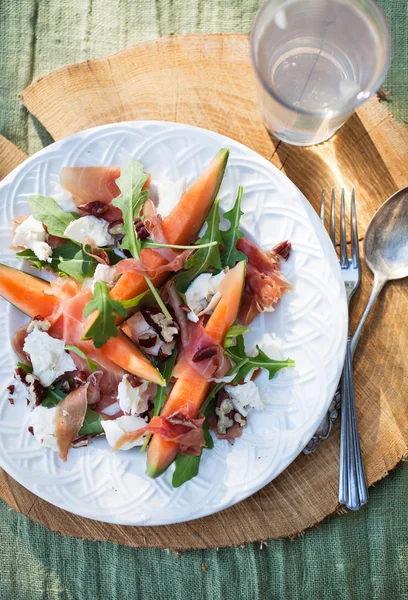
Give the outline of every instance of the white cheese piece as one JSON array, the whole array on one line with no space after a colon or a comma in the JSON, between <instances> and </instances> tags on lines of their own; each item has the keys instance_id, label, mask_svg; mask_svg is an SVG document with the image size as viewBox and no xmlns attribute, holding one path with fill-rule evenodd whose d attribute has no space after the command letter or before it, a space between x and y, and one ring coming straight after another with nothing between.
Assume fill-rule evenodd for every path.
<instances>
[{"instance_id":1,"label":"white cheese piece","mask_svg":"<svg viewBox=\"0 0 408 600\"><path fill-rule=\"evenodd\" d=\"M75 363L71 357L65 350L65 345L63 341L54 338L45 332L36 328L26 337L23 350L29 354L33 369L34 374L39 378L42 385L46 387L52 384L55 379L66 372L72 371L76 369Z\"/></svg>"},{"instance_id":2,"label":"white cheese piece","mask_svg":"<svg viewBox=\"0 0 408 600\"><path fill-rule=\"evenodd\" d=\"M52 197L57 203L64 212L70 212L79 213L77 206L74 201L71 193L67 190L58 185Z\"/></svg>"},{"instance_id":3,"label":"white cheese piece","mask_svg":"<svg viewBox=\"0 0 408 600\"><path fill-rule=\"evenodd\" d=\"M137 312L131 317L132 325L132 332L134 332L135 342L136 340L137 344L140 337L147 334L152 336L156 336L156 342L154 346L148 347L143 347L143 351L147 354L154 356L158 356L159 351L163 344L163 342L157 334L155 330L148 324L141 313Z\"/></svg>"},{"instance_id":4,"label":"white cheese piece","mask_svg":"<svg viewBox=\"0 0 408 600\"><path fill-rule=\"evenodd\" d=\"M210 273L203 273L196 278L190 285L186 291L186 303L192 312L188 313L188 319L194 322L198 322L198 317L215 308L221 298L221 294L219 292L219 287L226 274L223 270L217 275L215 276Z\"/></svg>"},{"instance_id":5,"label":"white cheese piece","mask_svg":"<svg viewBox=\"0 0 408 600\"><path fill-rule=\"evenodd\" d=\"M98 247L102 247L109 246L114 244L114 239L110 234L108 230L109 224L107 221L98 218L94 216L84 216L71 222L65 230L64 235L68 238L81 244L88 238L92 239Z\"/></svg>"},{"instance_id":6,"label":"white cheese piece","mask_svg":"<svg viewBox=\"0 0 408 600\"><path fill-rule=\"evenodd\" d=\"M158 212L163 218L168 216L172 210L177 204L185 192L186 190L186 179L180 179L177 181L173 181L169 178L165 177L157 182Z\"/></svg>"},{"instance_id":7,"label":"white cheese piece","mask_svg":"<svg viewBox=\"0 0 408 600\"><path fill-rule=\"evenodd\" d=\"M107 265L98 264L95 270L93 278L85 278L83 286L92 289L94 292L95 282L107 282L108 287L112 287L114 283L115 275L115 268Z\"/></svg>"},{"instance_id":8,"label":"white cheese piece","mask_svg":"<svg viewBox=\"0 0 408 600\"><path fill-rule=\"evenodd\" d=\"M264 403L261 398L260 392L258 386L252 381L250 381L241 385L233 386L226 385L225 390L231 399L234 407L242 416L247 416L249 408L253 408L256 410L263 410L265 407Z\"/></svg>"},{"instance_id":9,"label":"white cheese piece","mask_svg":"<svg viewBox=\"0 0 408 600\"><path fill-rule=\"evenodd\" d=\"M102 421L102 426L104 430L108 444L113 448L123 434L128 432L132 432L146 426L146 421L140 417L136 416L125 415L113 420L108 420ZM133 442L126 442L119 450L128 450L134 447L143 445L147 433L145 433Z\"/></svg>"},{"instance_id":10,"label":"white cheese piece","mask_svg":"<svg viewBox=\"0 0 408 600\"><path fill-rule=\"evenodd\" d=\"M29 424L33 429L35 440L44 448L49 448L55 451L58 451L58 447L57 440L55 436L56 432L56 424L55 420L56 412L56 408L46 408L40 405L33 410L30 414Z\"/></svg>"},{"instance_id":11,"label":"white cheese piece","mask_svg":"<svg viewBox=\"0 0 408 600\"><path fill-rule=\"evenodd\" d=\"M51 262L52 248L46 243L47 237L47 233L44 228L42 223L30 215L30 216L26 219L17 227L12 241L12 245L18 247L22 247L26 249L31 249L38 258L43 261Z\"/></svg>"},{"instance_id":12,"label":"white cheese piece","mask_svg":"<svg viewBox=\"0 0 408 600\"><path fill-rule=\"evenodd\" d=\"M145 393L149 384L147 381L143 381L139 387L132 387L129 381L128 375L124 375L118 386L118 397L120 409L126 414L137 415L145 412L148 408L149 395Z\"/></svg>"}]
</instances>

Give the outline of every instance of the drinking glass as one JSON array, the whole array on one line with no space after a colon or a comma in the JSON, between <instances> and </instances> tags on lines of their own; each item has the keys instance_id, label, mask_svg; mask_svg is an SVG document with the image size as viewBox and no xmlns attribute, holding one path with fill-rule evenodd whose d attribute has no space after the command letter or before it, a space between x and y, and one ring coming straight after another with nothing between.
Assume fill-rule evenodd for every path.
<instances>
[{"instance_id":1,"label":"drinking glass","mask_svg":"<svg viewBox=\"0 0 408 600\"><path fill-rule=\"evenodd\" d=\"M376 92L384 80L391 60L391 38L383 12L373 0L268 0L259 9L250 36L251 56L258 83L258 98L265 125L276 138L293 145L304 146L320 143L330 138L359 105Z\"/></svg>"}]
</instances>

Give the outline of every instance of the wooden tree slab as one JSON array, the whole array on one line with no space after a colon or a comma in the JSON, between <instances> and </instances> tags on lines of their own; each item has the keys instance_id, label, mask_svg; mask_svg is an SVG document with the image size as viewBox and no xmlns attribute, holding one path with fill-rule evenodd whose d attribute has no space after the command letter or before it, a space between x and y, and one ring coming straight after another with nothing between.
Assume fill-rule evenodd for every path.
<instances>
[{"instance_id":1,"label":"wooden tree slab","mask_svg":"<svg viewBox=\"0 0 408 600\"><path fill-rule=\"evenodd\" d=\"M230 136L255 150L285 172L303 192L315 208L319 206L321 189L356 188L361 239L374 212L389 195L407 183L408 138L406 129L392 118L386 107L373 98L366 103L330 141L311 148L290 147L271 138L263 127L256 103L255 83L249 59L247 36L239 35L210 35L166 38L138 45L106 58L63 67L36 81L20 95L29 112L37 117L55 139L104 123L145 119L158 119L197 125ZM185 524L157 527L120 527L84 519L55 508L27 491L5 474L0 478L0 495L16 509L53 530L66 535L119 542L126 545L184 549L214 547L292 535L319 522L338 508L337 491L339 456L339 428L337 424L331 437L311 456L302 455L272 483L245 501L216 515ZM362 337L355 361L355 380L362 445L369 485L385 476L408 451L408 423L406 363L408 331L395 316L408 314L408 281L388 285L377 305ZM362 285L355 299L352 315L352 329L356 324L372 286L372 276L364 266Z\"/></svg>"}]
</instances>

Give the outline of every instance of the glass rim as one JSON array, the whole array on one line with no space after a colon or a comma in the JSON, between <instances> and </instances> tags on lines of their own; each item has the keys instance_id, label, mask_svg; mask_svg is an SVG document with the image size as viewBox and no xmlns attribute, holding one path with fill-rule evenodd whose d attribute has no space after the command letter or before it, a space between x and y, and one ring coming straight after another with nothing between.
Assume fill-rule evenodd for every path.
<instances>
[{"instance_id":1,"label":"glass rim","mask_svg":"<svg viewBox=\"0 0 408 600\"><path fill-rule=\"evenodd\" d=\"M337 116L346 115L355 110L370 98L378 90L385 79L391 63L392 53L392 42L390 29L383 10L374 0L363 0L366 4L370 6L377 15L380 22L379 30L382 26L386 37L384 63L382 70L377 78L370 87L369 95L364 97L349 105L346 109L334 111L332 117ZM308 116L324 116L328 113L323 109L317 109L312 111L301 108L296 108L291 104L280 97L275 90L267 86L260 74L256 63L255 52L254 32L267 6L275 0L265 0L258 10L253 23L249 37L250 45L250 56L253 70L259 83L267 94L271 96L282 106L295 113ZM357 4L360 0L344 0L349 4ZM292 0L284 0L283 4Z\"/></svg>"}]
</instances>

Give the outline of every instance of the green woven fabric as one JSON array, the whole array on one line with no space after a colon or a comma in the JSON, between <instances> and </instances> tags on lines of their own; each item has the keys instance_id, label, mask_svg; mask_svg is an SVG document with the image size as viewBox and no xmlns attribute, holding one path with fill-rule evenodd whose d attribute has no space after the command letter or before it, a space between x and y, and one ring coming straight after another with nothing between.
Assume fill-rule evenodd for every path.
<instances>
[{"instance_id":1,"label":"green woven fabric","mask_svg":"<svg viewBox=\"0 0 408 600\"><path fill-rule=\"evenodd\" d=\"M408 598L408 465L404 464L370 491L370 504L358 513L332 517L296 541L276 540L261 549L259 544L250 544L243 548L187 552L179 557L161 550L136 550L112 544L62 538L29 521L0 501L0 598L6 600L52 600L181 599L242 600L273 599L388 600ZM108 54L139 41L172 34L229 32L248 33L260 0L0 0L0 132L29 154L52 141L39 123L28 114L17 99L17 94L37 76L63 64ZM408 0L381 0L393 33L394 54L392 67L384 87L391 92L390 108L398 119L408 122Z\"/></svg>"}]
</instances>

